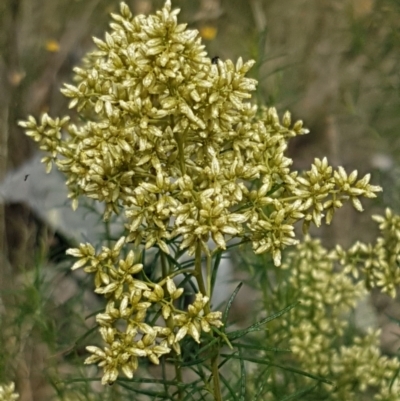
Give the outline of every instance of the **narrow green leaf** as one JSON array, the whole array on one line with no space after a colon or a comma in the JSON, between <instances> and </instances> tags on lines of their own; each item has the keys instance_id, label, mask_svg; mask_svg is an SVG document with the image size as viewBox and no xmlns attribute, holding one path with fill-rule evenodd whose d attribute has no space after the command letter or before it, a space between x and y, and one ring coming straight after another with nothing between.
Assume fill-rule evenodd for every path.
<instances>
[{"instance_id":1,"label":"narrow green leaf","mask_svg":"<svg viewBox=\"0 0 400 401\"><path fill-rule=\"evenodd\" d=\"M98 329L98 326L96 325L87 331L76 340L73 345L67 348L66 350L62 351L62 354L65 356L69 355L72 352L77 348L78 344L91 334Z\"/></svg>"},{"instance_id":2,"label":"narrow green leaf","mask_svg":"<svg viewBox=\"0 0 400 401\"><path fill-rule=\"evenodd\" d=\"M243 356L243 359L247 360L247 361L263 365L272 366L277 367L290 372L299 374L319 381L320 382L326 383L332 385L333 385L333 382L320 376L315 375L298 369L270 362L269 360L265 358L265 359L250 357ZM221 357L224 357L234 359L239 359L240 357L234 354L221 354Z\"/></svg>"},{"instance_id":3,"label":"narrow green leaf","mask_svg":"<svg viewBox=\"0 0 400 401\"><path fill-rule=\"evenodd\" d=\"M222 258L222 251L218 251L216 254L214 265L212 270L211 283L211 295L213 292L214 288L218 271L219 266Z\"/></svg>"},{"instance_id":4,"label":"narrow green leaf","mask_svg":"<svg viewBox=\"0 0 400 401\"><path fill-rule=\"evenodd\" d=\"M186 362L183 362L179 365L182 367L189 367L194 366L201 365L205 362L209 360L209 358L207 357L203 358L195 359L194 360ZM172 362L176 360L168 357L168 361Z\"/></svg>"},{"instance_id":5,"label":"narrow green leaf","mask_svg":"<svg viewBox=\"0 0 400 401\"><path fill-rule=\"evenodd\" d=\"M239 355L240 359L239 360L241 373L240 384L240 390L239 397L240 401L246 401L246 375L244 359L242 357L242 353L240 347L239 350Z\"/></svg>"},{"instance_id":6,"label":"narrow green leaf","mask_svg":"<svg viewBox=\"0 0 400 401\"><path fill-rule=\"evenodd\" d=\"M289 311L299 304L300 303L299 301L294 303L274 314L252 325L245 329L241 330L234 331L229 333L227 333L229 340L231 341L244 336L249 333L252 332L261 330L261 326L262 326L271 321L281 316Z\"/></svg>"},{"instance_id":7,"label":"narrow green leaf","mask_svg":"<svg viewBox=\"0 0 400 401\"><path fill-rule=\"evenodd\" d=\"M237 396L235 391L233 389L229 383L222 374L220 374L220 378L223 383L227 389L230 394L232 398L232 400L236 401L240 401L240 400Z\"/></svg>"},{"instance_id":8,"label":"narrow green leaf","mask_svg":"<svg viewBox=\"0 0 400 401\"><path fill-rule=\"evenodd\" d=\"M205 351L211 347L217 342L219 341L219 338L214 337L211 341L209 341L206 345L202 347L198 350L197 355L202 354L204 354Z\"/></svg>"},{"instance_id":9,"label":"narrow green leaf","mask_svg":"<svg viewBox=\"0 0 400 401\"><path fill-rule=\"evenodd\" d=\"M228 301L227 305L223 314L222 321L224 324L225 325L227 320L230 309L235 298L241 288L243 284L244 283L240 282L235 289Z\"/></svg>"},{"instance_id":10,"label":"narrow green leaf","mask_svg":"<svg viewBox=\"0 0 400 401\"><path fill-rule=\"evenodd\" d=\"M182 401L192 401L193 399L193 395L196 394L196 396L201 396L202 398L200 399L204 399L204 395L202 393L207 392L205 393L209 393L204 389L204 382L201 380L197 380L193 382L192 382L186 386L185 390L186 394L184 398L182 398ZM176 394L178 397L178 392Z\"/></svg>"},{"instance_id":11,"label":"narrow green leaf","mask_svg":"<svg viewBox=\"0 0 400 401\"><path fill-rule=\"evenodd\" d=\"M267 383L267 378L269 375L270 368L268 367L264 369L258 377L255 382L259 386L256 394L254 395L253 400L253 401L257 401L262 394L265 386ZM265 379L264 376L267 376Z\"/></svg>"},{"instance_id":12,"label":"narrow green leaf","mask_svg":"<svg viewBox=\"0 0 400 401\"><path fill-rule=\"evenodd\" d=\"M132 387L123 382L119 380L118 379L118 384L122 387L123 387L135 393L136 394L140 394L147 395L151 397L155 397L163 399L168 399L171 397L163 392L152 391L143 389L142 388Z\"/></svg>"},{"instance_id":13,"label":"narrow green leaf","mask_svg":"<svg viewBox=\"0 0 400 401\"><path fill-rule=\"evenodd\" d=\"M226 358L221 362L220 362L218 366L219 370L231 359L228 357ZM233 353L228 355L237 355L237 352Z\"/></svg>"},{"instance_id":14,"label":"narrow green leaf","mask_svg":"<svg viewBox=\"0 0 400 401\"><path fill-rule=\"evenodd\" d=\"M238 348L253 349L257 351L277 352L291 352L291 350L290 349L274 347L263 347L258 345L254 345L238 343L233 342L232 345L238 347Z\"/></svg>"},{"instance_id":15,"label":"narrow green leaf","mask_svg":"<svg viewBox=\"0 0 400 401\"><path fill-rule=\"evenodd\" d=\"M249 327L250 332L251 331L257 331L263 325L279 317L288 312L300 303L300 301L298 301L291 304L285 308L278 312L272 315L261 320L260 322L256 323Z\"/></svg>"}]
</instances>

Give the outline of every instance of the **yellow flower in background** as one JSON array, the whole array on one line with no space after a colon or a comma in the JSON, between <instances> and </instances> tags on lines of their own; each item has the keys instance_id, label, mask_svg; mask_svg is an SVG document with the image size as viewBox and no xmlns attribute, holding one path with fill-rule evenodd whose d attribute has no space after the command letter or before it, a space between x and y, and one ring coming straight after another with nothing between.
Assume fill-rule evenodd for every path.
<instances>
[{"instance_id":1,"label":"yellow flower in background","mask_svg":"<svg viewBox=\"0 0 400 401\"><path fill-rule=\"evenodd\" d=\"M216 36L218 31L216 27L210 25L206 25L204 26L199 28L199 31L200 35L203 39L211 41L211 40L215 39Z\"/></svg>"},{"instance_id":2,"label":"yellow flower in background","mask_svg":"<svg viewBox=\"0 0 400 401\"><path fill-rule=\"evenodd\" d=\"M51 39L49 40L47 40L45 44L45 47L48 52L56 53L57 52L60 50L60 46L58 41Z\"/></svg>"}]
</instances>

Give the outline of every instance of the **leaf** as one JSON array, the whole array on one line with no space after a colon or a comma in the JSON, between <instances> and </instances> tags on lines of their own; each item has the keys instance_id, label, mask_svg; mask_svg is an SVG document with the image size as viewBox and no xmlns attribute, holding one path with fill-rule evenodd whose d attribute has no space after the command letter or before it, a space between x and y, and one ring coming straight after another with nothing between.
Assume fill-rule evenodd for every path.
<instances>
[{"instance_id":1,"label":"leaf","mask_svg":"<svg viewBox=\"0 0 400 401\"><path fill-rule=\"evenodd\" d=\"M263 365L271 366L275 367L280 368L287 371L305 376L318 381L318 382L322 382L327 384L334 385L333 382L320 376L315 375L305 371L288 366L277 364L272 362L265 358L264 359L260 358L247 357L242 355L241 357L234 354L222 354L219 356L231 359L240 359L242 358L247 361Z\"/></svg>"},{"instance_id":2,"label":"leaf","mask_svg":"<svg viewBox=\"0 0 400 401\"><path fill-rule=\"evenodd\" d=\"M237 397L236 393L231 386L228 381L222 374L220 374L220 378L222 382L223 382L225 386L228 390L232 398L229 398L232 400L239 401L241 400Z\"/></svg>"},{"instance_id":3,"label":"leaf","mask_svg":"<svg viewBox=\"0 0 400 401\"><path fill-rule=\"evenodd\" d=\"M233 342L232 345L235 346L240 349L240 348L251 349L258 351L273 352L292 352L291 350L287 348L271 347L262 347L258 345L254 345L238 343Z\"/></svg>"},{"instance_id":4,"label":"leaf","mask_svg":"<svg viewBox=\"0 0 400 401\"><path fill-rule=\"evenodd\" d=\"M257 331L261 330L261 326L281 316L289 311L299 304L301 302L297 302L293 303L287 307L276 313L252 325L247 328L242 330L238 330L228 333L227 334L230 341L234 340L238 338L242 337L251 332Z\"/></svg>"},{"instance_id":5,"label":"leaf","mask_svg":"<svg viewBox=\"0 0 400 401\"><path fill-rule=\"evenodd\" d=\"M214 265L212 270L211 281L211 294L212 292L213 294L219 267L222 257L223 254L221 250L215 250L216 253Z\"/></svg>"},{"instance_id":6,"label":"leaf","mask_svg":"<svg viewBox=\"0 0 400 401\"><path fill-rule=\"evenodd\" d=\"M240 347L239 350L239 357L240 355L241 359L239 359L241 373L240 388L240 399L241 401L245 401L246 399L246 372L245 367L244 360L242 357L242 353Z\"/></svg>"},{"instance_id":7,"label":"leaf","mask_svg":"<svg viewBox=\"0 0 400 401\"><path fill-rule=\"evenodd\" d=\"M235 289L230 298L223 314L222 321L224 324L225 325L227 321L228 315L233 302L237 295L243 284L244 283L240 282Z\"/></svg>"},{"instance_id":8,"label":"leaf","mask_svg":"<svg viewBox=\"0 0 400 401\"><path fill-rule=\"evenodd\" d=\"M136 394L141 394L146 395L152 397L152 399L158 399L156 398L165 399L170 399L170 395L169 395L164 392L159 392L155 391L145 390L143 388L135 387L134 388L125 384L122 380L119 379L118 382L119 385L131 391Z\"/></svg>"},{"instance_id":9,"label":"leaf","mask_svg":"<svg viewBox=\"0 0 400 401\"><path fill-rule=\"evenodd\" d=\"M255 401L259 400L261 395L262 395L264 388L264 386L268 383L267 378L270 374L270 370L268 366L266 369L264 369L255 381L258 385L258 389L256 394L254 396L253 401ZM266 376L268 376L264 378L265 373L267 373Z\"/></svg>"}]
</instances>

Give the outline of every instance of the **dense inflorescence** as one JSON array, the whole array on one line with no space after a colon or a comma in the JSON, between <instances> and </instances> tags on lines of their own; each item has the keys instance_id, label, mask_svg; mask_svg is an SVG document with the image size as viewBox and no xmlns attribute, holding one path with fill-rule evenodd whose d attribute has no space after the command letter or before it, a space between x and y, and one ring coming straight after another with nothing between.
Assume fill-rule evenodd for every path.
<instances>
[{"instance_id":1,"label":"dense inflorescence","mask_svg":"<svg viewBox=\"0 0 400 401\"><path fill-rule=\"evenodd\" d=\"M372 217L379 225L380 234L377 238L375 244L367 244L357 241L350 249L346 251L338 245L333 255L340 263L344 268L345 272L351 273L356 279L362 273L367 289L377 287L381 289L393 298L396 296L397 288L400 283L400 271L399 267L400 257L400 216L394 213L389 207L385 212L385 216L375 215Z\"/></svg>"},{"instance_id":2,"label":"dense inflorescence","mask_svg":"<svg viewBox=\"0 0 400 401\"><path fill-rule=\"evenodd\" d=\"M171 10L170 0L155 15L134 17L126 4L122 3L119 15L112 14L111 33L106 33L105 40L93 39L98 49L88 54L81 68L74 68L76 85L64 85L63 94L71 99L69 106L85 117L78 123L71 123L69 117L54 119L45 114L39 123L33 116L20 124L48 155L43 160L49 171L54 163L66 176L73 208L77 208L79 196L85 196L105 204L104 219L123 212L126 219L126 233L112 248L104 247L98 253L91 244L82 244L68 253L79 259L74 266L94 275L96 292L105 295L108 301L105 312L97 316L101 334L106 344L105 348L87 347L93 354L86 362L98 364L104 368L103 384L116 381L120 368L129 378L138 367L138 357L147 357L154 363L172 350L180 352L179 342L187 335L199 342L203 333L222 326L221 312L211 312L209 302L212 290L209 277L204 281L198 268L203 254L208 262L233 239L251 243L255 253L270 253L276 266L281 264L281 252L286 247L296 244L294 224L301 221L306 232L311 222L319 227L324 216L328 224L345 200L350 200L358 211L362 209L359 197L373 198L380 188L369 184L370 175L358 179L356 170L348 175L342 167L333 170L326 159L316 159L309 170L302 173L291 170L292 160L285 156L288 139L308 133L300 120L292 124L289 111L280 120L274 108L257 107L249 101L258 82L245 76L255 62L210 61L196 32L177 22L178 10ZM182 294L182 288L176 288L172 278L179 274L171 262L158 283L145 278L138 248L152 248L174 260L184 253L195 255L198 289L195 301L184 311L176 309L174 303ZM152 306L159 307L166 326L151 325L145 320ZM123 331L116 323L122 320L126 323Z\"/></svg>"},{"instance_id":3,"label":"dense inflorescence","mask_svg":"<svg viewBox=\"0 0 400 401\"><path fill-rule=\"evenodd\" d=\"M374 394L374 400L397 400L400 389L400 380L397 375L400 370L400 363L398 359L383 355L380 349L380 331L369 328L365 336L356 336L350 341L344 341L349 329L349 313L367 294L367 290L375 285L395 298L400 252L398 241L400 230L400 217L387 208L385 216L372 216L379 224L380 234L374 244L357 243L346 250L338 246L330 252L322 246L321 241L308 237L288 252L281 267L289 271L289 278L278 291L290 294L289 299L300 301L301 305L293 310L278 323L289 332L289 341L293 356L305 371L323 377L328 377L335 383L335 389L328 385L325 389L331 400L359 400L362 394ZM350 273L357 278L356 282Z\"/></svg>"},{"instance_id":4,"label":"dense inflorescence","mask_svg":"<svg viewBox=\"0 0 400 401\"><path fill-rule=\"evenodd\" d=\"M133 18L125 3L121 7L121 15L113 15L112 34L106 34L106 41L94 40L99 49L87 56L85 68L75 68L78 86L66 85L62 93L71 98L70 107L76 107L90 117L88 122L80 125L68 124L68 118L54 120L45 114L39 125L33 117L23 124L31 135L49 155L43 161L50 166L53 161L68 177L67 183L76 207L78 196L85 195L106 204L105 218L124 209L129 222L129 240L140 239L148 248L156 245L168 253L167 241L178 236L183 238L181 246L194 253L198 240L205 245L210 235L218 247L225 249L227 238L238 236L251 240L256 253L272 252L278 265L281 248L295 243L292 223L302 220L320 225L324 213L329 223L335 209L341 207L343 199L350 198L357 209L362 210L358 197L363 196L372 197L379 188L369 184L369 174L357 182L357 172L347 175L342 167L335 171L325 160L316 160L311 169L300 176L296 171L290 171L291 159L284 156L288 139L307 132L299 121L292 126L289 112L285 114L281 123L274 108L257 111L257 107L246 101L256 86L256 81L244 76L255 62L243 63L240 58L235 66L230 60L213 65L207 56L196 32L177 22L176 13L168 4L154 16ZM259 187L250 190L246 182L255 182ZM61 135L62 128L69 134L66 138Z\"/></svg>"}]
</instances>

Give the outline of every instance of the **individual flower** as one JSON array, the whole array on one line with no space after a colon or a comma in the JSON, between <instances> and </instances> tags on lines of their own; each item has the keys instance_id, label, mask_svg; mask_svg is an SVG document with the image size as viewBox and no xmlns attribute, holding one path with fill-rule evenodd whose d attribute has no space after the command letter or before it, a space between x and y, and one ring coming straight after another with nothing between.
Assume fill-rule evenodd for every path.
<instances>
[{"instance_id":1,"label":"individual flower","mask_svg":"<svg viewBox=\"0 0 400 401\"><path fill-rule=\"evenodd\" d=\"M210 332L210 326L220 327L224 324L220 320L222 316L222 312L210 312L204 315L204 309L210 299L199 292L196 296L195 300L192 304L188 306L188 313L180 314L175 314L173 317L174 322L179 329L175 337L175 342L178 342L188 334L197 342L200 343L200 335L202 330L206 332Z\"/></svg>"}]
</instances>

